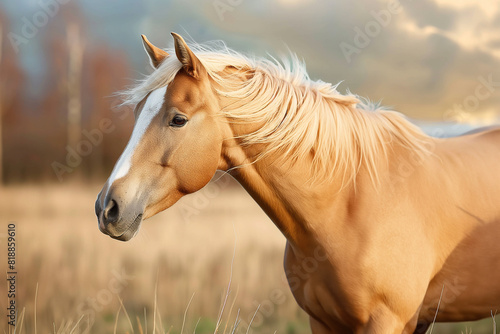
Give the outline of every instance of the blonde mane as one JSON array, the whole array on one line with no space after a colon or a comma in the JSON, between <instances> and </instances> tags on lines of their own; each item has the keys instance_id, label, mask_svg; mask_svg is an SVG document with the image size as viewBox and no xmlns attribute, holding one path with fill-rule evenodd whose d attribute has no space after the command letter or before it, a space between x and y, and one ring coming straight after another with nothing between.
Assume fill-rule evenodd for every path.
<instances>
[{"instance_id":1,"label":"blonde mane","mask_svg":"<svg viewBox=\"0 0 500 334\"><path fill-rule=\"evenodd\" d=\"M244 102L241 107L227 108L219 112L231 122L263 124L257 131L240 136L243 145L267 144L260 157L277 152L290 161L295 161L311 155L313 160L311 173L314 179L328 179L341 176L345 184L354 179L361 167L365 167L375 184L378 179L376 164L380 157L387 157L388 143L398 143L402 146L421 152L427 152L425 144L428 138L419 128L409 122L400 113L380 108L351 94L343 95L336 90L337 86L321 81L314 81L309 78L304 65L294 54L281 62L275 59L251 58L230 49L222 41L204 45L191 43L190 47L205 67L209 76L223 89L217 89L218 94ZM182 66L174 55L164 60L160 66L151 74L126 91L120 93L124 98L124 104L137 104L151 91L168 85L173 79ZM236 70L236 75L229 75L223 71L229 67ZM168 54L175 55L174 49L167 49ZM242 74L246 76L248 80L241 80Z\"/></svg>"}]
</instances>

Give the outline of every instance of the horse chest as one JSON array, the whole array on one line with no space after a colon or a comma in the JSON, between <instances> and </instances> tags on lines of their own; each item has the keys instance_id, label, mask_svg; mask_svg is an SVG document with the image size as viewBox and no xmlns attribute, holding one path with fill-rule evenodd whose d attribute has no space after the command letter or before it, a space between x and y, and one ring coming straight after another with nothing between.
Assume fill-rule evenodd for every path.
<instances>
[{"instance_id":1,"label":"horse chest","mask_svg":"<svg viewBox=\"0 0 500 334\"><path fill-rule=\"evenodd\" d=\"M300 307L306 311L311 317L319 320L329 327L334 328L342 327L353 328L366 321L369 314L365 314L365 306L370 299L369 291L362 288L361 280L355 281L347 279L348 275L339 275L337 270L329 265L328 261L318 253L314 253L309 256L297 257L288 244L284 260L285 271L291 291Z\"/></svg>"}]
</instances>

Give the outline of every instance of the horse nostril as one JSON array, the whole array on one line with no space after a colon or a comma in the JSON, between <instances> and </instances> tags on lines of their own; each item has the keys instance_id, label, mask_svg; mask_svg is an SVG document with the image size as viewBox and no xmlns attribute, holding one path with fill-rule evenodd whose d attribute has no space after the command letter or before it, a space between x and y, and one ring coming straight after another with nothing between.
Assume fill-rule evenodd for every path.
<instances>
[{"instance_id":1,"label":"horse nostril","mask_svg":"<svg viewBox=\"0 0 500 334\"><path fill-rule=\"evenodd\" d=\"M104 211L103 218L104 216L104 221L106 224L113 223L117 221L119 217L119 209L118 205L115 200L110 200L107 205Z\"/></svg>"}]
</instances>

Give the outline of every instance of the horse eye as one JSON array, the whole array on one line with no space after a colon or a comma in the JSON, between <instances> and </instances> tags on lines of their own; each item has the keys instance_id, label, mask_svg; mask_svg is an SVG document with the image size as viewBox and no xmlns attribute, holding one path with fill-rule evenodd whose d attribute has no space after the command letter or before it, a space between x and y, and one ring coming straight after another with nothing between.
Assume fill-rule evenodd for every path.
<instances>
[{"instance_id":1,"label":"horse eye","mask_svg":"<svg viewBox=\"0 0 500 334\"><path fill-rule=\"evenodd\" d=\"M184 126L187 122L187 119L183 116L179 115L175 115L172 120L171 119L170 125L176 127L180 127Z\"/></svg>"}]
</instances>

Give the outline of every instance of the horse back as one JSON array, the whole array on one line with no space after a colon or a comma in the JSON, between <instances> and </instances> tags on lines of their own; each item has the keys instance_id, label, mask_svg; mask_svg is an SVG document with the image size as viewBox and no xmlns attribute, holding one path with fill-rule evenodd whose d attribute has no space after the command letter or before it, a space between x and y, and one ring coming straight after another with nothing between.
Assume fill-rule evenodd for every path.
<instances>
[{"instance_id":1,"label":"horse back","mask_svg":"<svg viewBox=\"0 0 500 334\"><path fill-rule=\"evenodd\" d=\"M441 207L443 211L453 211L457 213L452 221L442 222L449 226L448 232L460 230L464 227L462 237L451 253L446 255L446 259L441 268L431 281L422 308L420 316L421 321L426 322L436 314L437 303L441 301L437 321L455 321L474 320L489 316L491 310L500 309L500 244L497 239L500 234L500 127L490 127L481 131L474 131L459 137L451 138L443 141L441 155L445 169L444 175L456 183L455 192L446 195L451 198L450 205ZM440 236L445 243L446 234Z\"/></svg>"}]
</instances>

